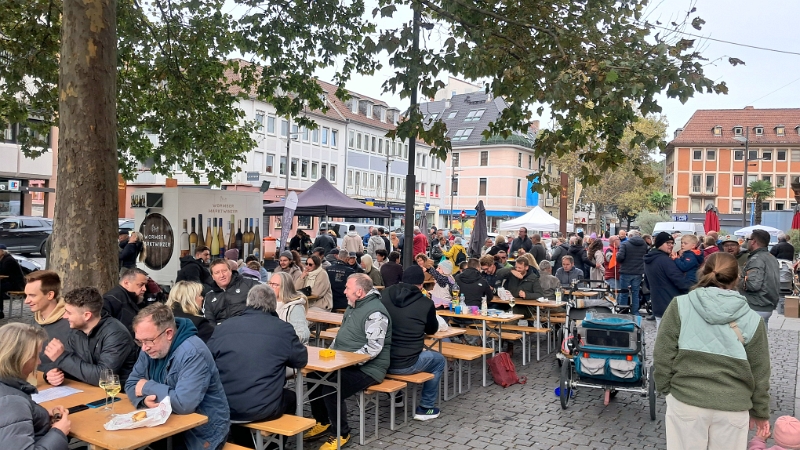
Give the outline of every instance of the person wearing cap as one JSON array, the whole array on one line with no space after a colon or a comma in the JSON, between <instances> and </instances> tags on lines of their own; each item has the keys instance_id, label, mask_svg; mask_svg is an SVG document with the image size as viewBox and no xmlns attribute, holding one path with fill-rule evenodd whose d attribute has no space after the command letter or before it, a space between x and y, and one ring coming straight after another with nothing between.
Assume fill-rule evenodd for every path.
<instances>
[{"instance_id":1,"label":"person wearing cap","mask_svg":"<svg viewBox=\"0 0 800 450\"><path fill-rule=\"evenodd\" d=\"M358 262L358 255L354 252L349 252L345 261L356 273L364 273L364 270ZM368 256L370 255L365 255Z\"/></svg>"},{"instance_id":2,"label":"person wearing cap","mask_svg":"<svg viewBox=\"0 0 800 450\"><path fill-rule=\"evenodd\" d=\"M727 235L720 238L717 244L721 251L723 251L732 255L736 258L740 269L742 269L747 262L748 252L744 251L741 251L741 244L735 236Z\"/></svg>"},{"instance_id":3,"label":"person wearing cap","mask_svg":"<svg viewBox=\"0 0 800 450\"><path fill-rule=\"evenodd\" d=\"M7 250L6 245L0 243L0 274L8 277L0 279L0 296L4 300L9 298L7 293L10 291L23 291L25 284L24 276L20 266L16 259ZM1 307L0 309L0 318L4 317Z\"/></svg>"},{"instance_id":4,"label":"person wearing cap","mask_svg":"<svg viewBox=\"0 0 800 450\"><path fill-rule=\"evenodd\" d=\"M739 292L744 295L751 308L763 318L766 326L770 317L777 306L779 297L780 279L780 268L778 262L768 251L770 236L766 230L755 229L747 240L749 247L749 254L747 262L741 272L739 280Z\"/></svg>"},{"instance_id":5,"label":"person wearing cap","mask_svg":"<svg viewBox=\"0 0 800 450\"><path fill-rule=\"evenodd\" d=\"M775 445L768 448L765 440L769 438L769 431L763 432L758 432L751 440L748 445L748 450L800 450L800 421L792 416L785 415L780 417L776 420L773 428L772 435Z\"/></svg>"},{"instance_id":6,"label":"person wearing cap","mask_svg":"<svg viewBox=\"0 0 800 450\"><path fill-rule=\"evenodd\" d=\"M357 272L348 264L349 254L347 250L341 249L338 253L338 257L330 266L325 269L329 278L332 294L332 310L343 309L347 308L347 298L345 294L347 279Z\"/></svg>"},{"instance_id":7,"label":"person wearing cap","mask_svg":"<svg viewBox=\"0 0 800 450\"><path fill-rule=\"evenodd\" d=\"M301 277L303 271L295 264L294 259L294 255L289 251L282 251L279 256L278 265L273 269L273 273L277 273L284 272L288 273L292 278L295 281Z\"/></svg>"},{"instance_id":8,"label":"person wearing cap","mask_svg":"<svg viewBox=\"0 0 800 450\"><path fill-rule=\"evenodd\" d=\"M649 284L654 289L651 289L651 301L653 314L656 319L657 329L660 324L661 319L670 303L676 296L686 294L691 286L690 281L686 279L671 258L675 241L669 233L662 232L655 236L655 248L644 256L644 272Z\"/></svg>"},{"instance_id":9,"label":"person wearing cap","mask_svg":"<svg viewBox=\"0 0 800 450\"><path fill-rule=\"evenodd\" d=\"M432 373L435 377L423 384L419 407L416 405L414 419L419 420L429 420L438 417L440 412L435 406L438 395L438 386L446 364L445 358L440 353L432 351L423 351L425 335L435 334L438 330L438 323L433 303L421 291L424 280L424 271L419 265L412 265L403 274L402 282L387 288L381 294L381 301L391 317L392 341L388 374L408 375L424 372Z\"/></svg>"}]
</instances>

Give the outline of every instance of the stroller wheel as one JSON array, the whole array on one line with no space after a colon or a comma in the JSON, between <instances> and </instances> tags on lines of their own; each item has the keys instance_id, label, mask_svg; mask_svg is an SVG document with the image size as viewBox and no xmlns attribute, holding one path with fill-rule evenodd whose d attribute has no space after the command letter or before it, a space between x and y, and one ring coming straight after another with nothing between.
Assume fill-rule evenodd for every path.
<instances>
[{"instance_id":1,"label":"stroller wheel","mask_svg":"<svg viewBox=\"0 0 800 450\"><path fill-rule=\"evenodd\" d=\"M568 403L571 396L573 395L571 385L571 381L572 371L571 366L569 361L565 361L561 366L560 385L560 400L562 409L567 409Z\"/></svg>"},{"instance_id":2,"label":"stroller wheel","mask_svg":"<svg viewBox=\"0 0 800 450\"><path fill-rule=\"evenodd\" d=\"M609 394L611 399L615 398L617 395L619 391L616 391L618 390L612 388Z\"/></svg>"}]
</instances>

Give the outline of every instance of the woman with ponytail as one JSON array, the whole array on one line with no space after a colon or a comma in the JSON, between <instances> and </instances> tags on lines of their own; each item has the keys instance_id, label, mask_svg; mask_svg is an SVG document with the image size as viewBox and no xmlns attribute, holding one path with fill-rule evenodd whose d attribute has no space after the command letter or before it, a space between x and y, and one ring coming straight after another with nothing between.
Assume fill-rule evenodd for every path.
<instances>
[{"instance_id":1,"label":"woman with ponytail","mask_svg":"<svg viewBox=\"0 0 800 450\"><path fill-rule=\"evenodd\" d=\"M674 298L667 308L658 331L654 353L656 389L666 397L667 408L666 415L667 449L722 449L745 448L747 444L748 424L758 427L759 434L769 434L769 393L770 363L766 327L760 316L750 309L744 297L736 291L739 269L736 259L728 253L718 252L710 255L699 273L699 281L689 293Z\"/></svg>"}]
</instances>

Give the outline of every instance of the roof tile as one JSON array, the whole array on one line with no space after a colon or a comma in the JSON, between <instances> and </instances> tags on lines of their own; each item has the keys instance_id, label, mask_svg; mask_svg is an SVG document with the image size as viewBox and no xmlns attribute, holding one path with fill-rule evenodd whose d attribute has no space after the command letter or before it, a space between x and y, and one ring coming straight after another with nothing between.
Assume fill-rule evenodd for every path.
<instances>
[{"instance_id":1,"label":"roof tile","mask_svg":"<svg viewBox=\"0 0 800 450\"><path fill-rule=\"evenodd\" d=\"M679 133L677 137L668 144L668 151L679 146L709 145L722 146L738 146L742 144L735 139L734 127L750 128L749 139L751 146L766 145L800 145L800 134L797 127L800 126L800 108L772 109L755 109L749 106L743 109L735 109L697 110ZM759 136L754 133L753 128L758 126L764 126L763 135ZM785 135L778 136L776 130L777 125L785 126ZM722 136L714 136L713 129L717 126L722 126Z\"/></svg>"}]
</instances>

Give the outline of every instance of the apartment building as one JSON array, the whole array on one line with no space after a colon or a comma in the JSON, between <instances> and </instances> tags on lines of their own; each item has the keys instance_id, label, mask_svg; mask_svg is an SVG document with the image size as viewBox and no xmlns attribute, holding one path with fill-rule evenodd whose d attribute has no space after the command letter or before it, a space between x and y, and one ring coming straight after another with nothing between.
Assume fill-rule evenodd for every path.
<instances>
[{"instance_id":1,"label":"apartment building","mask_svg":"<svg viewBox=\"0 0 800 450\"><path fill-rule=\"evenodd\" d=\"M53 127L49 136L35 136L44 139L48 144L46 151L36 158L29 158L24 155L18 137L29 130L24 124L7 124L2 129L3 133L0 137L0 218L5 216L26 215L53 217L55 202L55 192L57 169L58 128Z\"/></svg>"},{"instance_id":2,"label":"apartment building","mask_svg":"<svg viewBox=\"0 0 800 450\"><path fill-rule=\"evenodd\" d=\"M768 180L775 188L775 196L763 203L763 210L784 210L795 206L794 196L790 186L791 177L800 171L800 109L757 109L749 106L739 110L697 110L684 127L676 130L674 138L668 145L665 151L666 158L665 183L669 192L673 194L673 213L700 213L709 204L715 205L721 214L741 214L744 206L749 212L752 204L743 205L744 190L748 184L756 180Z\"/></svg>"},{"instance_id":3,"label":"apartment building","mask_svg":"<svg viewBox=\"0 0 800 450\"><path fill-rule=\"evenodd\" d=\"M457 222L460 211L465 210L468 216L474 218L476 204L482 199L486 208L489 230L493 231L503 221L523 215L540 202L538 194L530 192L530 184L526 177L540 168L544 161L535 157L532 148L538 128L538 121L533 123L527 134L514 133L506 139L496 136L485 138L482 134L490 122L495 121L508 104L501 98L495 98L481 91L474 91L469 93L452 95L447 99L420 104L420 108L427 122L441 118L447 126L453 149L445 168L446 185L444 206L440 211L441 218L437 224L446 228L460 227ZM550 208L556 203L550 198ZM452 211L453 222L448 222Z\"/></svg>"}]
</instances>

